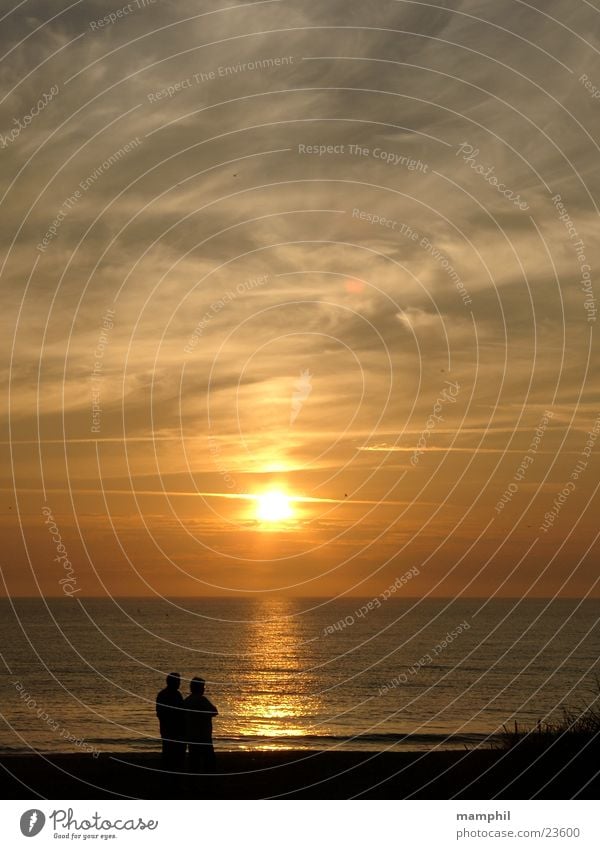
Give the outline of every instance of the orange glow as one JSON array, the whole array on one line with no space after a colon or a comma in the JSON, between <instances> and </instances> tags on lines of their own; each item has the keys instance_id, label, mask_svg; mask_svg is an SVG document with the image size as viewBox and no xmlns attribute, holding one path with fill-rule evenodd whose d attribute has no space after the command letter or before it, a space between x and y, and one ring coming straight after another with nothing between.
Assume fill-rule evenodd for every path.
<instances>
[{"instance_id":1,"label":"orange glow","mask_svg":"<svg viewBox=\"0 0 600 849\"><path fill-rule=\"evenodd\" d=\"M291 519L294 515L290 499L286 494L279 491L269 491L257 496L257 517L260 521L267 522L278 522Z\"/></svg>"}]
</instances>

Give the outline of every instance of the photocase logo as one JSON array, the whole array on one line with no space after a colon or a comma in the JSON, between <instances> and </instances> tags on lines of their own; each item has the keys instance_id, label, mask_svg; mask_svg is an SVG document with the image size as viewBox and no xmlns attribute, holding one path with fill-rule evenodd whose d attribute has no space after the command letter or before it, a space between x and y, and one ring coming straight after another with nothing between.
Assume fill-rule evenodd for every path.
<instances>
[{"instance_id":1,"label":"photocase logo","mask_svg":"<svg viewBox=\"0 0 600 849\"><path fill-rule=\"evenodd\" d=\"M45 824L45 815L40 809L30 809L23 813L20 820L20 825L21 831L24 836L31 837L35 836L41 832Z\"/></svg>"},{"instance_id":2,"label":"photocase logo","mask_svg":"<svg viewBox=\"0 0 600 849\"><path fill-rule=\"evenodd\" d=\"M290 425L293 425L304 403L312 391L311 375L308 369L301 371L300 377L295 381L291 401Z\"/></svg>"}]
</instances>

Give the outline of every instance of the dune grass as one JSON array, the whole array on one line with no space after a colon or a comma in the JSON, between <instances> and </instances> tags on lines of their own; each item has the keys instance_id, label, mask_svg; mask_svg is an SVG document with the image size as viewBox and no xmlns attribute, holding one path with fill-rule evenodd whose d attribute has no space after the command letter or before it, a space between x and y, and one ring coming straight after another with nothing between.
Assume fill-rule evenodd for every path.
<instances>
[{"instance_id":1,"label":"dune grass","mask_svg":"<svg viewBox=\"0 0 600 849\"><path fill-rule=\"evenodd\" d=\"M596 751L600 744L600 711L597 705L600 694L592 704L581 709L571 708L564 708L560 719L554 720L539 720L533 728L521 725L515 720L513 730L505 725L498 737L497 748L508 750L517 748L522 751L543 750L553 747L560 749L567 748L572 749L585 747Z\"/></svg>"}]
</instances>

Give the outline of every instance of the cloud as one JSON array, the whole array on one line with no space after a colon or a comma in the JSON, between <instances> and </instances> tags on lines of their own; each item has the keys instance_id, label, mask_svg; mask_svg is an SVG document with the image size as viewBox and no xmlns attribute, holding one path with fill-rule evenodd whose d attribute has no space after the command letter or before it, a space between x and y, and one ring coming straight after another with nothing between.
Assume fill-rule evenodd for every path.
<instances>
[{"instance_id":1,"label":"cloud","mask_svg":"<svg viewBox=\"0 0 600 849\"><path fill-rule=\"evenodd\" d=\"M86 500L103 479L139 482L142 500L160 478L217 493L224 483L204 444L211 433L246 488L287 473L291 483L325 498L366 485L366 501L389 489L405 470L401 456L423 428L444 379L458 381L461 395L427 451L432 477L414 475L401 486L430 488L427 501L441 506L465 477L479 529L489 520L479 506L481 492L505 486L493 463L513 462L547 407L557 414L535 464L536 480L557 473L567 479L582 437L592 425L600 392L591 364L591 294L582 283L582 266L598 267L596 103L580 76L594 81L598 46L587 4L506 5L473 0L427 5L401 0L392 4L258 2L240 6L160 0L107 21L107 4L96 0L67 7L55 1L33 3L3 21L0 120L3 199L0 205L3 378L11 385L10 405L0 415L4 443L16 438L15 483L24 493L81 486ZM293 383L303 371L311 374L311 392L290 426ZM35 104L54 85L58 94L35 115ZM114 310L114 324L101 340L106 309ZM91 431L93 405L100 406L100 431ZM588 498L591 475L581 481L577 498ZM567 232L566 215L576 224L577 240ZM559 193L566 212L562 219L553 198ZM372 531L366 519L358 540ZM26 448L40 438L39 452Z\"/></svg>"}]
</instances>

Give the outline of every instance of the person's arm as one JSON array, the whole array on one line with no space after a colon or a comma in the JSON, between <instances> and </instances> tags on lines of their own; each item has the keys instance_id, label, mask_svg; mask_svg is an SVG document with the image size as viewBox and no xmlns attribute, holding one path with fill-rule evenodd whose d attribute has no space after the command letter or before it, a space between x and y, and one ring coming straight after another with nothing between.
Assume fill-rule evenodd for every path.
<instances>
[{"instance_id":1,"label":"person's arm","mask_svg":"<svg viewBox=\"0 0 600 849\"><path fill-rule=\"evenodd\" d=\"M208 706L209 708L208 712L213 716L217 716L218 715L218 711L215 705L210 702L211 701L207 699Z\"/></svg>"}]
</instances>

